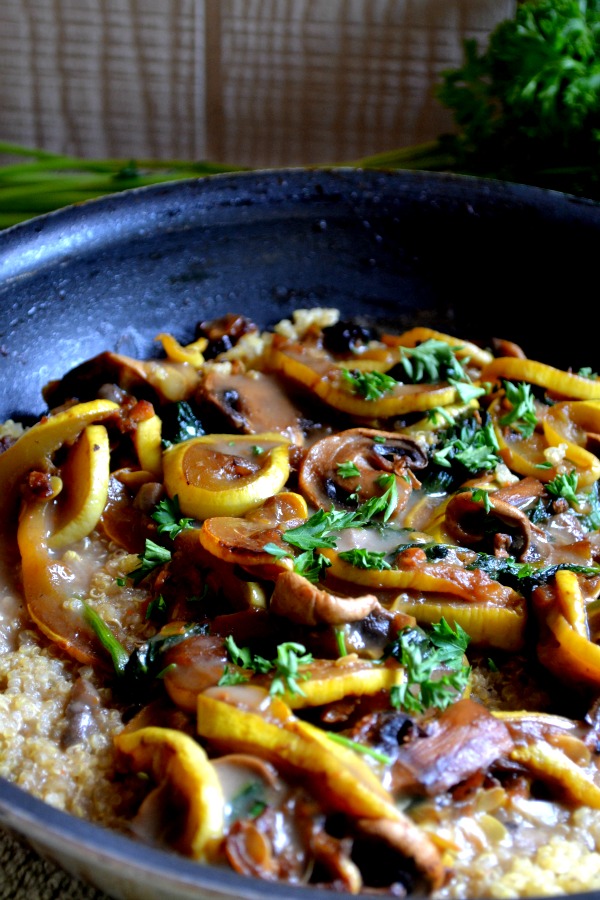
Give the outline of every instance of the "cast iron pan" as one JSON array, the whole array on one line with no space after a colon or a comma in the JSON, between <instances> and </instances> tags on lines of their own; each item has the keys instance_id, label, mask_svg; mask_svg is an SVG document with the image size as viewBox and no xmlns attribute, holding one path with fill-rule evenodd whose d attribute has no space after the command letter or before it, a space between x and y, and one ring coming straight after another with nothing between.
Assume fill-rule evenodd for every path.
<instances>
[{"instance_id":1,"label":"cast iron pan","mask_svg":"<svg viewBox=\"0 0 600 900\"><path fill-rule=\"evenodd\" d=\"M241 174L140 189L64 210L0 233L0 417L36 417L45 411L40 388L78 363L106 348L139 357L159 355L154 336L168 330L184 343L193 339L196 322L232 311L243 313L266 327L300 307L335 306L346 316L377 317L396 330L423 323L472 340L499 336L519 342L529 355L563 367L588 365L597 370L595 303L600 231L600 204L550 191L464 177L422 173L380 173L351 170L291 170ZM153 900L297 897L332 900L329 892L257 882L150 849L54 810L0 780L0 820L61 864L114 897Z\"/></svg>"}]
</instances>

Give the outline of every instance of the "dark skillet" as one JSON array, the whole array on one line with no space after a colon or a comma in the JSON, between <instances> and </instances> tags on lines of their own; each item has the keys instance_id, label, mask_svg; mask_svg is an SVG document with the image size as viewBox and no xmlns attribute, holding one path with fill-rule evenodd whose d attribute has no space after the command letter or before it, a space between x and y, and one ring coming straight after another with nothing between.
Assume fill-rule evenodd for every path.
<instances>
[{"instance_id":1,"label":"dark skillet","mask_svg":"<svg viewBox=\"0 0 600 900\"><path fill-rule=\"evenodd\" d=\"M105 348L140 357L159 353L153 337L160 331L170 331L184 343L194 338L195 323L232 311L243 313L266 327L300 307L336 306L347 316L383 319L394 330L425 323L471 340L505 337L520 343L529 355L564 367L597 366L595 305L600 229L600 204L549 191L459 177L421 173L290 170L226 176L141 189L55 213L0 234L0 416L37 416L43 412L42 385ZM116 898L142 896L147 900L190 898L332 898L332 893L256 882L148 849L58 812L0 781L0 821L32 841L36 847Z\"/></svg>"}]
</instances>

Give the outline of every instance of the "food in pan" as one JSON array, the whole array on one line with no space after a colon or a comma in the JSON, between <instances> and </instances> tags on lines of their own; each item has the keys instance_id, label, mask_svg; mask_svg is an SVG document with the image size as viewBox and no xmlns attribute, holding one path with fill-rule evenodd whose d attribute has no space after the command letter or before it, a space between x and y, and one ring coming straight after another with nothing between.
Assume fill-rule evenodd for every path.
<instances>
[{"instance_id":1,"label":"food in pan","mask_svg":"<svg viewBox=\"0 0 600 900\"><path fill-rule=\"evenodd\" d=\"M531 358L507 338L491 338L487 346L420 326L402 332L340 319L336 309L300 310L265 332L237 313L198 323L192 343L162 332L154 359L136 360L108 351L84 362L42 390L49 412L34 424L4 423L0 467L3 578L0 621L0 774L61 809L203 862L273 882L398 897L424 891L437 898L510 897L567 893L600 887L600 380L592 370L565 371Z\"/></svg>"}]
</instances>

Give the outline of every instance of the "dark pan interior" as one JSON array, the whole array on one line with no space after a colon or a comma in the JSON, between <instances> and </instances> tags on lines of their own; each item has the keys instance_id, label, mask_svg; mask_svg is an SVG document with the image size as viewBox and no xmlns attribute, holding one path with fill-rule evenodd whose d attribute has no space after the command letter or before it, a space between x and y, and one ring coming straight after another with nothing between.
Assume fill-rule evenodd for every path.
<instances>
[{"instance_id":1,"label":"dark pan interior","mask_svg":"<svg viewBox=\"0 0 600 900\"><path fill-rule=\"evenodd\" d=\"M350 170L290 170L226 176L141 189L65 210L0 233L0 416L36 416L44 411L41 387L87 357L108 348L135 356L158 355L155 334L168 330L183 342L193 339L196 322L232 311L243 313L266 327L300 307L337 306L345 315L382 319L394 330L425 323L473 341L500 336L519 342L529 355L565 367L596 366L595 286L600 238L600 204L542 190L454 176L419 173L380 173ZM153 885L178 885L169 896L224 897L297 896L294 890L262 885L149 851L50 809L0 780L0 820L26 835L52 855L66 854L67 865L104 887L98 872L130 865L133 881L140 885L145 871L145 897L154 897ZM300 890L298 896L325 897L328 893Z\"/></svg>"},{"instance_id":2,"label":"dark pan interior","mask_svg":"<svg viewBox=\"0 0 600 900\"><path fill-rule=\"evenodd\" d=\"M472 340L500 336L521 342L529 354L565 366L593 365L595 341L593 295L600 235L600 205L552 192L454 176L408 173L297 170L220 177L137 190L55 213L0 234L0 416L42 412L41 386L85 358L108 348L136 356L156 353L155 333L167 329L183 340L191 339L197 321L231 311L242 312L266 326L302 306L339 306L346 315L362 314L391 320L392 328L427 322Z\"/></svg>"}]
</instances>

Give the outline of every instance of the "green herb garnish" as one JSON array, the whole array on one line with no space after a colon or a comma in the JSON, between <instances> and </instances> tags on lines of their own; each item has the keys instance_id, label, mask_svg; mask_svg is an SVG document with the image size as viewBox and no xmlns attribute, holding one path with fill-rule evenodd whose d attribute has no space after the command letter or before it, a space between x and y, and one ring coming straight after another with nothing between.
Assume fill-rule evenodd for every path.
<instances>
[{"instance_id":1,"label":"green herb garnish","mask_svg":"<svg viewBox=\"0 0 600 900\"><path fill-rule=\"evenodd\" d=\"M165 534L172 540L182 531L193 527L194 520L191 518L185 518L181 516L178 496L176 495L172 498L165 498L158 502L151 516L158 526L157 531L161 534Z\"/></svg>"},{"instance_id":2,"label":"green herb garnish","mask_svg":"<svg viewBox=\"0 0 600 900\"><path fill-rule=\"evenodd\" d=\"M472 667L464 663L464 656L470 638L457 622L454 630L443 617L427 634L421 628L404 628L388 651L405 669L406 679L403 684L393 686L390 693L391 705L418 714L434 707L441 710L447 708L466 688ZM439 669L450 669L449 673L440 674Z\"/></svg>"},{"instance_id":3,"label":"green herb garnish","mask_svg":"<svg viewBox=\"0 0 600 900\"><path fill-rule=\"evenodd\" d=\"M346 461L337 464L337 470L340 477L345 479L360 476L360 472L358 468L354 462L350 461Z\"/></svg>"},{"instance_id":4,"label":"green herb garnish","mask_svg":"<svg viewBox=\"0 0 600 900\"><path fill-rule=\"evenodd\" d=\"M369 401L377 400L389 393L397 386L398 382L393 378L384 373L376 371L369 371L363 372L356 370L351 371L346 368L341 369L343 379L353 393L358 395Z\"/></svg>"},{"instance_id":5,"label":"green herb garnish","mask_svg":"<svg viewBox=\"0 0 600 900\"><path fill-rule=\"evenodd\" d=\"M499 419L500 424L509 426L520 433L525 438L530 437L535 430L537 423L537 418L535 410L534 398L531 392L531 385L523 382L519 383L504 381L505 395L513 408Z\"/></svg>"}]
</instances>

